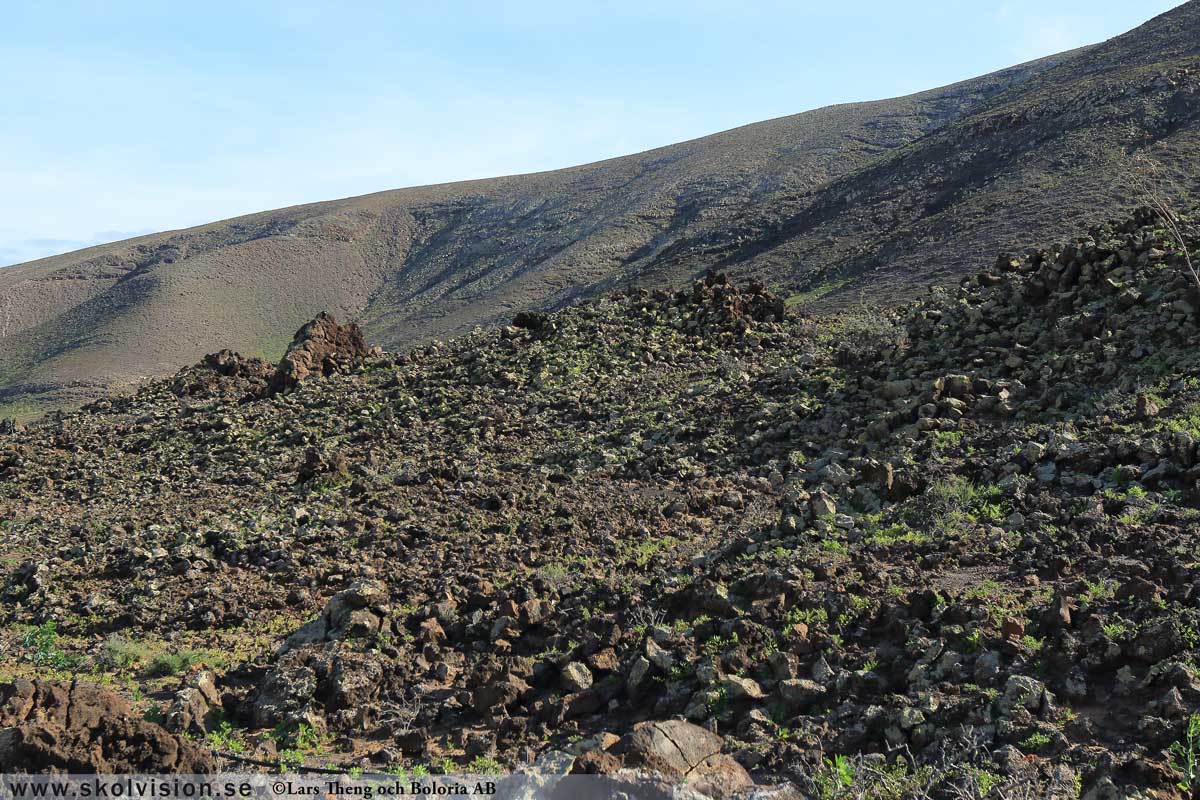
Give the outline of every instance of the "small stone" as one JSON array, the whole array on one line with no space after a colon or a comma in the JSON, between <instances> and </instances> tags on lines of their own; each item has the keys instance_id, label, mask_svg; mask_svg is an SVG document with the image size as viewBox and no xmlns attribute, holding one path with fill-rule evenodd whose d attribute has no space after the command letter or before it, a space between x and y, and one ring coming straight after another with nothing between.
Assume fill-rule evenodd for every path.
<instances>
[{"instance_id":1,"label":"small stone","mask_svg":"<svg viewBox=\"0 0 1200 800\"><path fill-rule=\"evenodd\" d=\"M665 672L670 671L675 662L674 657L665 649L655 642L651 637L646 640L644 651L645 657L657 668Z\"/></svg>"},{"instance_id":2,"label":"small stone","mask_svg":"<svg viewBox=\"0 0 1200 800\"><path fill-rule=\"evenodd\" d=\"M1150 419L1157 416L1161 411L1158 405L1148 394L1139 394L1136 400L1135 417L1138 419Z\"/></svg>"},{"instance_id":3,"label":"small stone","mask_svg":"<svg viewBox=\"0 0 1200 800\"><path fill-rule=\"evenodd\" d=\"M702 689L692 695L683 715L688 719L697 722L701 722L708 719L712 711L721 701L721 693L713 689Z\"/></svg>"},{"instance_id":4,"label":"small stone","mask_svg":"<svg viewBox=\"0 0 1200 800\"><path fill-rule=\"evenodd\" d=\"M832 516L837 513L837 506L834 500L826 493L822 491L815 495L810 501L810 508L812 513L815 518L819 518Z\"/></svg>"},{"instance_id":5,"label":"small stone","mask_svg":"<svg viewBox=\"0 0 1200 800\"><path fill-rule=\"evenodd\" d=\"M576 760L575 756L560 750L549 750L540 755L526 771L530 774L552 776L565 776L569 774Z\"/></svg>"},{"instance_id":6,"label":"small stone","mask_svg":"<svg viewBox=\"0 0 1200 800\"><path fill-rule=\"evenodd\" d=\"M925 716L920 710L911 707L907 707L900 710L898 717L898 722L901 729L905 731L910 731L925 722Z\"/></svg>"},{"instance_id":7,"label":"small stone","mask_svg":"<svg viewBox=\"0 0 1200 800\"><path fill-rule=\"evenodd\" d=\"M641 684L651 667L650 661L642 657L638 657L633 663L626 681L626 685L629 691L633 691Z\"/></svg>"},{"instance_id":8,"label":"small stone","mask_svg":"<svg viewBox=\"0 0 1200 800\"><path fill-rule=\"evenodd\" d=\"M1037 709L1041 705L1045 687L1041 682L1028 676L1016 675L1011 675L1006 683L1004 691L998 701L1000 710L1004 712L1009 712L1016 708L1023 707L1032 711Z\"/></svg>"},{"instance_id":9,"label":"small stone","mask_svg":"<svg viewBox=\"0 0 1200 800\"><path fill-rule=\"evenodd\" d=\"M790 679L781 681L777 688L779 695L785 703L793 707L807 707L825 696L826 690L822 685L814 681L806 679Z\"/></svg>"},{"instance_id":10,"label":"small stone","mask_svg":"<svg viewBox=\"0 0 1200 800\"><path fill-rule=\"evenodd\" d=\"M593 682L593 676L587 666L580 662L572 662L562 669L560 681L564 688L572 692L581 692L591 687Z\"/></svg>"},{"instance_id":11,"label":"small stone","mask_svg":"<svg viewBox=\"0 0 1200 800\"><path fill-rule=\"evenodd\" d=\"M721 684L730 700L749 699L761 699L765 694L757 682L749 678L734 676L726 676Z\"/></svg>"}]
</instances>

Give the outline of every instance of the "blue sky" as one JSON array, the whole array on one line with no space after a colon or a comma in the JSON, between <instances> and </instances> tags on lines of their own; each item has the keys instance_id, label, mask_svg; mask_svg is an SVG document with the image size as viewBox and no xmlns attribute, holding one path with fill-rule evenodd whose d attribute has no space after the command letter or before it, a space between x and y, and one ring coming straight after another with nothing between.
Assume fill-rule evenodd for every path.
<instances>
[{"instance_id":1,"label":"blue sky","mask_svg":"<svg viewBox=\"0 0 1200 800\"><path fill-rule=\"evenodd\" d=\"M556 168L634 152L824 105L912 93L1116 35L1178 4L1178 0L928 0L913 4L879 0L803 1L469 2L323 2L100 2L0 0L0 266L147 232L183 227L272 208L406 186Z\"/></svg>"}]
</instances>

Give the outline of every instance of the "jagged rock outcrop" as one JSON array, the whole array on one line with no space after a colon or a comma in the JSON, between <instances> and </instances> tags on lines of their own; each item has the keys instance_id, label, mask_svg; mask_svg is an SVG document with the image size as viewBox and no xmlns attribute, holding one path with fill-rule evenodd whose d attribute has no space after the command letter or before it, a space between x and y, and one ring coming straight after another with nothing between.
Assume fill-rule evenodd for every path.
<instances>
[{"instance_id":1,"label":"jagged rock outcrop","mask_svg":"<svg viewBox=\"0 0 1200 800\"><path fill-rule=\"evenodd\" d=\"M390 612L386 584L378 580L359 580L332 598L322 613L315 619L288 637L282 649L286 651L303 645L337 640L352 637L363 637L380 632Z\"/></svg>"},{"instance_id":2,"label":"jagged rock outcrop","mask_svg":"<svg viewBox=\"0 0 1200 800\"><path fill-rule=\"evenodd\" d=\"M364 719L353 711L374 702L386 680L394 674L392 660L375 653L363 653L340 645L345 641L361 640L392 631L387 625L390 613L386 584L376 580L359 580L333 597L320 615L287 638L256 690L243 706L243 714L260 725L296 724L303 722L319 729Z\"/></svg>"},{"instance_id":3,"label":"jagged rock outcrop","mask_svg":"<svg viewBox=\"0 0 1200 800\"><path fill-rule=\"evenodd\" d=\"M275 372L268 388L268 394L275 394L292 388L312 375L329 375L338 370L347 368L368 355L370 350L358 325L354 322L343 325L326 312L322 313L298 330Z\"/></svg>"},{"instance_id":4,"label":"jagged rock outcrop","mask_svg":"<svg viewBox=\"0 0 1200 800\"><path fill-rule=\"evenodd\" d=\"M141 718L127 701L115 693L77 680L67 683L55 681L18 679L0 687L0 772L131 773L159 773L202 774L215 771L214 760L206 750L185 739Z\"/></svg>"}]
</instances>

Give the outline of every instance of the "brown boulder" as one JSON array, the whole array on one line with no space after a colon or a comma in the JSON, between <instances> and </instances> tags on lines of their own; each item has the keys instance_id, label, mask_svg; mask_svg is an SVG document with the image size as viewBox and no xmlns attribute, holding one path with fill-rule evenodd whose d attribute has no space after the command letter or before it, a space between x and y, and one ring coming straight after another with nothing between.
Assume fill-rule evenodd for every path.
<instances>
[{"instance_id":1,"label":"brown boulder","mask_svg":"<svg viewBox=\"0 0 1200 800\"><path fill-rule=\"evenodd\" d=\"M30 773L54 772L79 773L153 773L204 774L216 771L212 756L189 741L141 718L123 697L88 683L17 679L0 687L0 771Z\"/></svg>"},{"instance_id":2,"label":"brown boulder","mask_svg":"<svg viewBox=\"0 0 1200 800\"><path fill-rule=\"evenodd\" d=\"M669 782L686 784L691 789L714 798L728 798L753 788L753 781L743 767L730 756L722 753L723 738L709 730L680 720L642 722L635 726L632 732L614 746L612 752L620 756L623 768L654 774Z\"/></svg>"},{"instance_id":3,"label":"brown boulder","mask_svg":"<svg viewBox=\"0 0 1200 800\"><path fill-rule=\"evenodd\" d=\"M1136 399L1135 417L1142 420L1154 418L1160 413L1160 408L1153 398L1145 394L1139 394Z\"/></svg>"},{"instance_id":4,"label":"brown boulder","mask_svg":"<svg viewBox=\"0 0 1200 800\"><path fill-rule=\"evenodd\" d=\"M275 394L292 388L314 374L327 376L342 368L360 361L369 354L370 350L366 343L361 330L354 322L342 326L327 312L323 312L297 332L277 368L269 386L269 394Z\"/></svg>"}]
</instances>

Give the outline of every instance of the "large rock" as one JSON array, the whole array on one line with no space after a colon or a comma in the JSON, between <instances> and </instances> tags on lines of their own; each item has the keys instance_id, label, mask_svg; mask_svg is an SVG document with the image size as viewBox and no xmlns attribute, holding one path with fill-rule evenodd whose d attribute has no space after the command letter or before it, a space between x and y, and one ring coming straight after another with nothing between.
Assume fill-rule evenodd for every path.
<instances>
[{"instance_id":1,"label":"large rock","mask_svg":"<svg viewBox=\"0 0 1200 800\"><path fill-rule=\"evenodd\" d=\"M386 692L397 690L397 663L375 651L358 652L335 641L321 645L307 645L283 654L261 675L253 692L241 705L240 716L252 721L256 727L292 726L304 723L318 729L344 730L360 724L360 712L376 708Z\"/></svg>"},{"instance_id":2,"label":"large rock","mask_svg":"<svg viewBox=\"0 0 1200 800\"><path fill-rule=\"evenodd\" d=\"M387 623L390 612L388 588L384 582L372 579L360 579L332 597L322 613L289 636L277 652L274 662L261 678L255 691L244 704L243 713L261 727L303 722L318 727L330 722L329 715L342 713L375 702L395 663L375 651L358 652L352 647L343 647L347 640L370 637L390 630Z\"/></svg>"},{"instance_id":3,"label":"large rock","mask_svg":"<svg viewBox=\"0 0 1200 800\"><path fill-rule=\"evenodd\" d=\"M221 704L213 673L207 670L202 670L194 675L182 689L178 691L166 715L165 727L172 732L201 735L212 729L218 718L218 713L221 709Z\"/></svg>"},{"instance_id":4,"label":"large rock","mask_svg":"<svg viewBox=\"0 0 1200 800\"><path fill-rule=\"evenodd\" d=\"M361 579L355 581L345 590L334 595L320 615L287 638L280 653L303 645L371 635L380 632L390 612L387 585L381 581L372 579Z\"/></svg>"},{"instance_id":5,"label":"large rock","mask_svg":"<svg viewBox=\"0 0 1200 800\"><path fill-rule=\"evenodd\" d=\"M354 323L341 325L325 311L298 331L279 364L269 386L269 394L275 394L292 388L314 374L327 376L342 368L352 365L367 356L370 351L359 327Z\"/></svg>"},{"instance_id":6,"label":"large rock","mask_svg":"<svg viewBox=\"0 0 1200 800\"><path fill-rule=\"evenodd\" d=\"M705 795L715 798L727 798L754 787L753 781L743 767L730 756L721 752L723 741L720 736L704 728L679 720L641 722L613 748L615 754L620 755L623 767L651 773L671 782L684 784Z\"/></svg>"},{"instance_id":7,"label":"large rock","mask_svg":"<svg viewBox=\"0 0 1200 800\"><path fill-rule=\"evenodd\" d=\"M593 677L587 666L579 662L571 662L563 669L560 680L564 688L572 692L580 692L592 687Z\"/></svg>"},{"instance_id":8,"label":"large rock","mask_svg":"<svg viewBox=\"0 0 1200 800\"><path fill-rule=\"evenodd\" d=\"M17 679L0 687L0 772L133 773L205 774L216 770L212 755L191 742L141 718L127 701L118 695L88 683Z\"/></svg>"}]
</instances>

